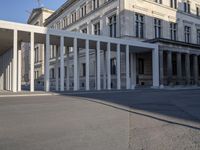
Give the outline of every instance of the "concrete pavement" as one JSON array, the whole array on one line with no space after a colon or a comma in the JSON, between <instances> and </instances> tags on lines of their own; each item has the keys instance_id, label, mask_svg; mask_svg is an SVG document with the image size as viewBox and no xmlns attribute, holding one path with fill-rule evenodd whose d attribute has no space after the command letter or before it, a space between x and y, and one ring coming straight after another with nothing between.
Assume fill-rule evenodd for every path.
<instances>
[{"instance_id":1,"label":"concrete pavement","mask_svg":"<svg viewBox=\"0 0 200 150\"><path fill-rule=\"evenodd\" d=\"M0 98L0 149L3 150L53 150L64 150L68 149L73 150L124 150L128 149L135 150L180 150L184 149L189 150L200 150L200 90L178 90L174 91L160 90L148 90L142 89L128 92L88 93L74 93L66 95L55 96L4 98Z\"/></svg>"}]
</instances>

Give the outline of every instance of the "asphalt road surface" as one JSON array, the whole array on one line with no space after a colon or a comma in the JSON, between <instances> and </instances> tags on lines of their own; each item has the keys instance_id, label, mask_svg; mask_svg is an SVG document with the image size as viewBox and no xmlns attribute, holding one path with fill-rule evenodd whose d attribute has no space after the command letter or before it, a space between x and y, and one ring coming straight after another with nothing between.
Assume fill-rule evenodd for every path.
<instances>
[{"instance_id":1,"label":"asphalt road surface","mask_svg":"<svg viewBox=\"0 0 200 150\"><path fill-rule=\"evenodd\" d=\"M200 150L200 90L137 90L129 92L111 92L54 96L28 97L20 97L0 98L0 150L130 150Z\"/></svg>"}]
</instances>

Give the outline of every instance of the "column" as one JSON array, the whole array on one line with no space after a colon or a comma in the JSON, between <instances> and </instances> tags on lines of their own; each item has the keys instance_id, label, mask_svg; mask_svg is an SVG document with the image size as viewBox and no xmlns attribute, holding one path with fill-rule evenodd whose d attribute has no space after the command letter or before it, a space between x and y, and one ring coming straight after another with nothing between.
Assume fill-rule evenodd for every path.
<instances>
[{"instance_id":1,"label":"column","mask_svg":"<svg viewBox=\"0 0 200 150\"><path fill-rule=\"evenodd\" d=\"M153 48L152 55L152 63L153 67L152 65L153 71L153 87L155 88L156 86L156 88L160 86L159 79L159 51L157 46L154 50Z\"/></svg>"},{"instance_id":2,"label":"column","mask_svg":"<svg viewBox=\"0 0 200 150\"><path fill-rule=\"evenodd\" d=\"M163 88L164 86L164 71L163 62L164 64L163 59L163 50L161 50L159 51L160 61L160 87Z\"/></svg>"},{"instance_id":3,"label":"column","mask_svg":"<svg viewBox=\"0 0 200 150\"><path fill-rule=\"evenodd\" d=\"M101 79L100 68L101 70L100 65L100 41L97 41L97 90L101 90Z\"/></svg>"},{"instance_id":4,"label":"column","mask_svg":"<svg viewBox=\"0 0 200 150\"><path fill-rule=\"evenodd\" d=\"M0 54L0 65L1 63L0 68L0 90L2 90L2 83L3 85L2 76L2 68L3 64L2 60L2 56Z\"/></svg>"},{"instance_id":5,"label":"column","mask_svg":"<svg viewBox=\"0 0 200 150\"><path fill-rule=\"evenodd\" d=\"M8 56L6 52L5 57L5 90L8 90Z\"/></svg>"},{"instance_id":6,"label":"column","mask_svg":"<svg viewBox=\"0 0 200 150\"><path fill-rule=\"evenodd\" d=\"M52 46L54 47L56 51L56 55L55 68L55 79L56 91L60 90L59 89L59 68L58 70L59 66L58 68L59 64L59 58L58 60L59 56L59 51L58 53L59 50L57 45Z\"/></svg>"},{"instance_id":7,"label":"column","mask_svg":"<svg viewBox=\"0 0 200 150\"><path fill-rule=\"evenodd\" d=\"M11 81L10 74L10 55L8 53L7 57L8 61L7 62L7 76L6 74L7 78L7 89L9 92L10 88L10 79Z\"/></svg>"},{"instance_id":8,"label":"column","mask_svg":"<svg viewBox=\"0 0 200 150\"><path fill-rule=\"evenodd\" d=\"M129 45L126 45L126 54L125 52L126 58L126 89L130 89L130 78L129 73L130 75L129 68Z\"/></svg>"},{"instance_id":9,"label":"column","mask_svg":"<svg viewBox=\"0 0 200 150\"><path fill-rule=\"evenodd\" d=\"M80 52L78 45L77 48L77 86L79 91L80 85L80 58L79 60Z\"/></svg>"},{"instance_id":10,"label":"column","mask_svg":"<svg viewBox=\"0 0 200 150\"><path fill-rule=\"evenodd\" d=\"M46 36L46 43L45 58L45 91L48 92L49 92L50 88L50 84L49 86L50 83L49 78L49 57L50 43L50 36L48 33Z\"/></svg>"},{"instance_id":11,"label":"column","mask_svg":"<svg viewBox=\"0 0 200 150\"><path fill-rule=\"evenodd\" d=\"M120 54L121 56L120 49L120 44L117 44L117 89L120 90L121 88L121 66L120 63L121 65L120 61L120 57L121 59Z\"/></svg>"},{"instance_id":12,"label":"column","mask_svg":"<svg viewBox=\"0 0 200 150\"><path fill-rule=\"evenodd\" d=\"M6 78L5 75L5 68L6 70L5 65L5 53L3 56L3 90L5 90L6 79L5 81Z\"/></svg>"},{"instance_id":13,"label":"column","mask_svg":"<svg viewBox=\"0 0 200 150\"><path fill-rule=\"evenodd\" d=\"M95 50L94 53L95 60L94 63L95 64L94 67L94 77L95 89L97 89L97 50Z\"/></svg>"},{"instance_id":14,"label":"column","mask_svg":"<svg viewBox=\"0 0 200 150\"><path fill-rule=\"evenodd\" d=\"M185 57L185 59L186 63L185 61L186 65L185 63L186 71L186 81L189 86L190 82L191 75L190 70L190 54L186 54Z\"/></svg>"},{"instance_id":15,"label":"column","mask_svg":"<svg viewBox=\"0 0 200 150\"><path fill-rule=\"evenodd\" d=\"M12 65L13 59L12 61L12 56L10 56L11 58L9 64L9 89L11 92L13 88L12 85ZM17 79L16 80L17 82ZM16 86L17 86L17 85L16 84Z\"/></svg>"},{"instance_id":16,"label":"column","mask_svg":"<svg viewBox=\"0 0 200 150\"><path fill-rule=\"evenodd\" d=\"M74 58L74 91L77 91L78 89L78 88L77 82L78 84L77 80L78 80L77 68L78 70L77 65L78 61L77 60L77 40L78 39L74 38L74 43L73 41L74 45L73 43Z\"/></svg>"},{"instance_id":17,"label":"column","mask_svg":"<svg viewBox=\"0 0 200 150\"><path fill-rule=\"evenodd\" d=\"M104 67L102 68L104 69L103 74L103 88L105 91L106 87L106 70L107 72L106 66L107 62L106 64L106 52L104 49L103 54L103 61L104 59L103 64Z\"/></svg>"},{"instance_id":18,"label":"column","mask_svg":"<svg viewBox=\"0 0 200 150\"><path fill-rule=\"evenodd\" d=\"M18 92L21 92L21 66L22 68L21 63L21 58L22 60L21 51L21 45L20 48L18 51Z\"/></svg>"},{"instance_id":19,"label":"column","mask_svg":"<svg viewBox=\"0 0 200 150\"><path fill-rule=\"evenodd\" d=\"M89 61L89 40L86 39L85 44L86 50L85 48L85 52L86 58L85 56L86 61L85 59L86 63L86 90L88 91L90 89L89 84L90 86L89 72L89 66L90 68Z\"/></svg>"},{"instance_id":20,"label":"column","mask_svg":"<svg viewBox=\"0 0 200 150\"><path fill-rule=\"evenodd\" d=\"M194 69L193 68L194 72L194 77L195 85L198 85L198 78L199 74L198 65L198 56L196 55L192 56L194 57L193 65Z\"/></svg>"},{"instance_id":21,"label":"column","mask_svg":"<svg viewBox=\"0 0 200 150\"><path fill-rule=\"evenodd\" d=\"M167 51L167 74L168 84L169 86L172 81L172 52L171 51Z\"/></svg>"},{"instance_id":22,"label":"column","mask_svg":"<svg viewBox=\"0 0 200 150\"><path fill-rule=\"evenodd\" d=\"M12 87L13 85L12 90L13 92L17 92L17 51L18 45L17 47L18 41L18 31L16 30L14 30L13 39L13 66L12 73L13 71L12 76Z\"/></svg>"},{"instance_id":23,"label":"column","mask_svg":"<svg viewBox=\"0 0 200 150\"><path fill-rule=\"evenodd\" d=\"M30 43L30 92L34 92L34 32L31 32Z\"/></svg>"},{"instance_id":24,"label":"column","mask_svg":"<svg viewBox=\"0 0 200 150\"><path fill-rule=\"evenodd\" d=\"M109 43L107 43L107 87L109 91L111 88L111 65L110 67L111 63L110 65L111 51L111 44Z\"/></svg>"},{"instance_id":25,"label":"column","mask_svg":"<svg viewBox=\"0 0 200 150\"><path fill-rule=\"evenodd\" d=\"M131 53L130 57L131 59L131 66L130 64L131 68L131 89L135 89L136 85L136 79L137 75L136 66L136 61L137 61L136 57L136 53Z\"/></svg>"},{"instance_id":26,"label":"column","mask_svg":"<svg viewBox=\"0 0 200 150\"><path fill-rule=\"evenodd\" d=\"M10 56L9 69L9 89L11 92L13 87L12 86L12 65L13 61L12 57L13 57L11 53L10 55L9 58ZM17 79L16 80L17 82ZM16 86L17 86L17 85L16 84Z\"/></svg>"},{"instance_id":27,"label":"column","mask_svg":"<svg viewBox=\"0 0 200 150\"><path fill-rule=\"evenodd\" d=\"M3 73L3 68L2 70L3 65L2 56L0 56L0 65L1 63L0 70L0 90L2 90L2 88L3 80L2 79L3 75L2 71Z\"/></svg>"},{"instance_id":28,"label":"column","mask_svg":"<svg viewBox=\"0 0 200 150\"><path fill-rule=\"evenodd\" d=\"M176 54L177 58L177 79L179 84L181 84L182 76L182 62L181 53L178 53Z\"/></svg>"},{"instance_id":29,"label":"column","mask_svg":"<svg viewBox=\"0 0 200 150\"><path fill-rule=\"evenodd\" d=\"M64 91L64 38L62 35L60 38L60 91Z\"/></svg>"},{"instance_id":30,"label":"column","mask_svg":"<svg viewBox=\"0 0 200 150\"><path fill-rule=\"evenodd\" d=\"M66 82L67 90L70 90L70 83L69 85L70 81L70 62L69 51L69 47L67 47L67 79L66 80L67 84Z\"/></svg>"}]
</instances>

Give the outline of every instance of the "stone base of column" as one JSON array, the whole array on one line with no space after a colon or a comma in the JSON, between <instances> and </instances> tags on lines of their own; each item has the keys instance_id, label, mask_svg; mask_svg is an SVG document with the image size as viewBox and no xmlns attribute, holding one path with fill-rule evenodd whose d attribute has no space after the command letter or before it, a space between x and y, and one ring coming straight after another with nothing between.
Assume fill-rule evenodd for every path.
<instances>
[{"instance_id":1,"label":"stone base of column","mask_svg":"<svg viewBox=\"0 0 200 150\"><path fill-rule=\"evenodd\" d=\"M160 89L163 89L164 87L164 85L162 83L160 86Z\"/></svg>"},{"instance_id":2,"label":"stone base of column","mask_svg":"<svg viewBox=\"0 0 200 150\"><path fill-rule=\"evenodd\" d=\"M160 86L151 86L151 89L161 89ZM163 86L163 88L164 88L164 87Z\"/></svg>"}]
</instances>

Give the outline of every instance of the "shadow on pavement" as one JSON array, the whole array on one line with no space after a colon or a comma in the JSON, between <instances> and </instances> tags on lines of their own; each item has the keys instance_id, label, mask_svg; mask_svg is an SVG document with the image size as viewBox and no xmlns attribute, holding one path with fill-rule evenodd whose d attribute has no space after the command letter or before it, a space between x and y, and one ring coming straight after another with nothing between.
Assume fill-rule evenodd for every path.
<instances>
[{"instance_id":1,"label":"shadow on pavement","mask_svg":"<svg viewBox=\"0 0 200 150\"><path fill-rule=\"evenodd\" d=\"M200 90L176 90L172 91L168 90L149 90L141 89L143 90L126 91L100 92L82 93L76 94L77 93L68 94L62 94L64 95L81 98L83 100L85 100L108 106L113 108L122 110L133 114L140 115L156 120L168 123L186 127L191 128L196 130L200 130ZM196 123L194 127L192 124L187 122L191 122Z\"/></svg>"}]
</instances>

